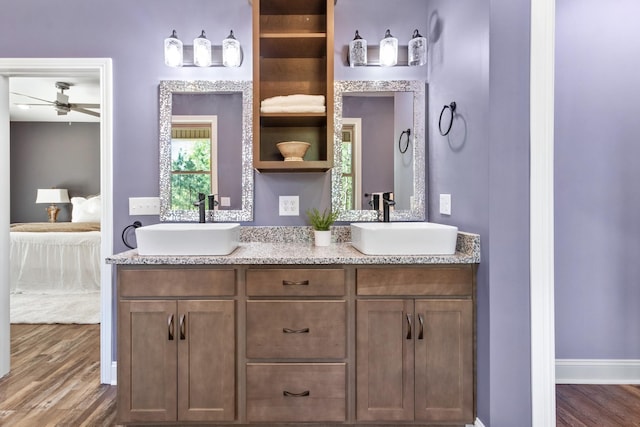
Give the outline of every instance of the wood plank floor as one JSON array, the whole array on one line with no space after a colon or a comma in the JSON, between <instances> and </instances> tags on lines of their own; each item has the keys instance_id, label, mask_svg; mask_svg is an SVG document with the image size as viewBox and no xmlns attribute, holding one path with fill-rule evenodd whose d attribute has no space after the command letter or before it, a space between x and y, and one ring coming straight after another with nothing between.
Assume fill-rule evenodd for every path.
<instances>
[{"instance_id":1,"label":"wood plank floor","mask_svg":"<svg viewBox=\"0 0 640 427\"><path fill-rule=\"evenodd\" d=\"M99 346L100 325L25 325L11 325L11 373L0 380L0 425L14 427L75 426L111 426L115 424L115 406L116 386L100 385Z\"/></svg>"},{"instance_id":2,"label":"wood plank floor","mask_svg":"<svg viewBox=\"0 0 640 427\"><path fill-rule=\"evenodd\" d=\"M640 426L640 385L562 385L558 384L556 388L557 412L557 427L625 427Z\"/></svg>"},{"instance_id":3,"label":"wood plank floor","mask_svg":"<svg viewBox=\"0 0 640 427\"><path fill-rule=\"evenodd\" d=\"M116 413L116 386L99 385L99 325L11 325L11 373L0 380L0 426L23 427L45 427L114 426ZM640 427L640 385L557 385L557 427Z\"/></svg>"}]
</instances>

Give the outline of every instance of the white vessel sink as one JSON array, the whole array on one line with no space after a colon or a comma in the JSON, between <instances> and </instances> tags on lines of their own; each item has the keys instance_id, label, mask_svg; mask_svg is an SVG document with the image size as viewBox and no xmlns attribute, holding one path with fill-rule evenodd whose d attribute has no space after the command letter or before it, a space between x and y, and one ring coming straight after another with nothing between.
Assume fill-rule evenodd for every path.
<instances>
[{"instance_id":1,"label":"white vessel sink","mask_svg":"<svg viewBox=\"0 0 640 427\"><path fill-rule=\"evenodd\" d=\"M137 228L135 231L139 255L228 255L239 245L240 223L162 223Z\"/></svg>"},{"instance_id":2,"label":"white vessel sink","mask_svg":"<svg viewBox=\"0 0 640 427\"><path fill-rule=\"evenodd\" d=\"M454 226L425 222L368 222L366 223L351 223L351 230L352 245L361 252L368 255L450 255L455 253L458 228Z\"/></svg>"}]
</instances>

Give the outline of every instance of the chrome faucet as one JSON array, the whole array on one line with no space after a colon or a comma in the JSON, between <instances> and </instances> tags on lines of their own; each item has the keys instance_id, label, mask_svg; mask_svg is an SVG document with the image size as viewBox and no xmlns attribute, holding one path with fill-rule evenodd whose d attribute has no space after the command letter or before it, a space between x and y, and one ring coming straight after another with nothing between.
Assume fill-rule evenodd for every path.
<instances>
[{"instance_id":1,"label":"chrome faucet","mask_svg":"<svg viewBox=\"0 0 640 427\"><path fill-rule=\"evenodd\" d=\"M392 193L390 192L387 192L383 193L382 201L383 209L383 217L382 221L385 222L390 222L390 206L394 206L396 203L392 198Z\"/></svg>"}]
</instances>

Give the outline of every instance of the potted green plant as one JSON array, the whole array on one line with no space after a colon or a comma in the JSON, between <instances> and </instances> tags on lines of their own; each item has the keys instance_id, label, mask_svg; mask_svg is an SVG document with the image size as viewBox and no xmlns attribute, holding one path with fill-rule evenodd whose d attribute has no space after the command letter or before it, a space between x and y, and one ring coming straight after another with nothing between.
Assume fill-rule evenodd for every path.
<instances>
[{"instance_id":1,"label":"potted green plant","mask_svg":"<svg viewBox=\"0 0 640 427\"><path fill-rule=\"evenodd\" d=\"M338 212L334 212L326 209L321 213L316 207L306 212L314 232L315 246L329 246L331 241L331 235L330 226L334 223L338 216Z\"/></svg>"}]
</instances>

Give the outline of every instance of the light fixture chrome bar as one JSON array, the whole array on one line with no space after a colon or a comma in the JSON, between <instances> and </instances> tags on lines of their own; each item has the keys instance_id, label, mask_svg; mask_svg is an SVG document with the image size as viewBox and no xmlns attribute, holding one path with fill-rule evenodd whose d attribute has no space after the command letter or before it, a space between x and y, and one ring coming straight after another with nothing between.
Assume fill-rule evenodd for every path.
<instances>
[{"instance_id":1,"label":"light fixture chrome bar","mask_svg":"<svg viewBox=\"0 0 640 427\"><path fill-rule=\"evenodd\" d=\"M367 46L367 66L380 66L379 53L380 53L379 44ZM408 66L408 45L398 45L398 58L396 66ZM345 45L343 48L344 65L349 65L349 46Z\"/></svg>"}]
</instances>

